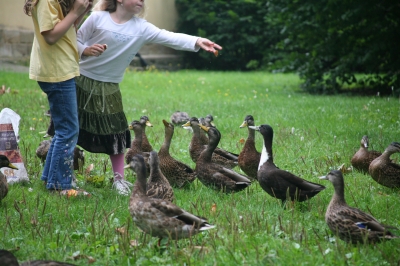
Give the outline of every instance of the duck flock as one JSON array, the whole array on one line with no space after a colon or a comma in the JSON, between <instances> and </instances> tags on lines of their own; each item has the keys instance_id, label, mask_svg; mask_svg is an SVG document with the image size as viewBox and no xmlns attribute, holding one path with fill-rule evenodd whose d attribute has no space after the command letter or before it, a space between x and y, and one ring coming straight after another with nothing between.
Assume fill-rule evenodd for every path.
<instances>
[{"instance_id":1,"label":"duck flock","mask_svg":"<svg viewBox=\"0 0 400 266\"><path fill-rule=\"evenodd\" d=\"M217 225L209 224L207 219L188 212L176 205L173 188L182 188L193 182L196 178L206 187L226 193L240 193L256 181L269 196L279 199L285 208L288 201L293 202L307 201L325 189L323 185L311 182L277 167L274 162L273 149L273 128L265 123L256 127L253 115L247 115L239 128L248 128L248 136L239 155L217 147L221 139L221 132L214 126L212 114L203 118L189 117L187 113L178 111L171 116L170 121L162 120L165 131L164 141L158 152L154 150L146 135L146 127L153 127L147 115L133 121L128 127L134 132L134 137L125 157L127 167L135 171L136 179L129 202L129 210L135 224L144 232L160 239L168 238L174 240L190 237L203 231L215 228ZM339 170L332 170L325 176L320 177L320 180L329 180L334 188L334 193L325 214L325 221L332 232L344 241L352 243L374 243L399 237L391 232L397 228L380 223L377 219L358 209L347 205L345 198L343 173ZM400 188L400 165L390 159L391 155L400 151L400 143L392 142L383 153L368 150L369 141L368 136L363 136L358 150L351 159L352 167L358 171L368 174L379 184L391 188ZM175 127L182 127L193 132L189 147L190 158L196 165L195 169L174 158L169 151ZM7 196L8 188L6 177L0 171L0 200ZM0 167L16 168L5 155L0 155ZM75 164L75 169L81 168L84 161L83 152L77 148L75 160L81 162ZM256 148L256 134L262 134L263 146L261 153ZM45 158L45 145L38 147L37 154L40 158ZM236 166L241 172L233 170Z\"/></svg>"},{"instance_id":2,"label":"duck flock","mask_svg":"<svg viewBox=\"0 0 400 266\"><path fill-rule=\"evenodd\" d=\"M136 225L144 232L160 239L164 238L177 239L188 237L216 226L208 223L207 219L187 212L174 204L173 187L181 188L197 179L206 187L226 193L239 193L257 181L263 190L272 197L279 199L285 208L287 201L296 202L307 201L325 189L325 186L311 182L277 167L274 162L272 146L274 132L272 126L265 124L256 126L252 115L247 115L240 127L248 129L248 136L239 155L217 147L221 139L221 132L214 126L212 114L203 118L189 117L187 113L177 111L171 117L171 123L164 120L165 134L164 142L158 152L154 152L145 134L146 126L152 126L147 116L133 121L130 126L135 135L126 158L127 166L135 172L137 178L130 199L129 210ZM335 191L325 215L326 222L331 231L344 241L352 243L376 243L386 239L399 238L390 231L397 228L382 224L372 216L358 209L348 206L345 200L343 173L339 170L333 170L319 179L331 181ZM368 151L368 136L363 136L360 148L350 160L354 168L365 173L369 173L375 181L382 185L393 188L400 188L400 166L390 160L390 155L400 151L400 143L392 142L383 154L373 151ZM190 158L196 165L195 169L176 159L170 154L169 149L176 125L191 130L193 134L189 147ZM256 132L261 133L263 140L262 152L257 151L255 141ZM235 166L240 168L244 174L234 171Z\"/></svg>"}]
</instances>

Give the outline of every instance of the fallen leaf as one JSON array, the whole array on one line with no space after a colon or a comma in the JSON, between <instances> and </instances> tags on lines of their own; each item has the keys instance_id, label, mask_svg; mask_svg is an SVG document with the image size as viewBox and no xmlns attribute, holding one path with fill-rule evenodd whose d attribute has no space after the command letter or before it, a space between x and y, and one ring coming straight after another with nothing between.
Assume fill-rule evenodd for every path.
<instances>
[{"instance_id":1,"label":"fallen leaf","mask_svg":"<svg viewBox=\"0 0 400 266\"><path fill-rule=\"evenodd\" d=\"M121 235L126 235L127 233L126 228L124 227L119 227L118 229L118 227L114 230Z\"/></svg>"},{"instance_id":2,"label":"fallen leaf","mask_svg":"<svg viewBox=\"0 0 400 266\"><path fill-rule=\"evenodd\" d=\"M137 240L130 240L130 244L132 247L136 247L140 245L139 244Z\"/></svg>"},{"instance_id":3,"label":"fallen leaf","mask_svg":"<svg viewBox=\"0 0 400 266\"><path fill-rule=\"evenodd\" d=\"M90 256L87 256L88 263L90 264L96 262L96 259Z\"/></svg>"},{"instance_id":4,"label":"fallen leaf","mask_svg":"<svg viewBox=\"0 0 400 266\"><path fill-rule=\"evenodd\" d=\"M352 172L352 168L350 167L346 167L344 163L337 169L339 170L344 174Z\"/></svg>"},{"instance_id":5,"label":"fallen leaf","mask_svg":"<svg viewBox=\"0 0 400 266\"><path fill-rule=\"evenodd\" d=\"M80 190L71 189L67 190L64 190L59 193L62 195L66 195L67 197L67 198L79 196L85 196L90 197L91 195L91 194L83 190Z\"/></svg>"},{"instance_id":6,"label":"fallen leaf","mask_svg":"<svg viewBox=\"0 0 400 266\"><path fill-rule=\"evenodd\" d=\"M93 163L91 164L87 167L85 171L87 175L91 173L90 172L94 169L94 164Z\"/></svg>"},{"instance_id":7,"label":"fallen leaf","mask_svg":"<svg viewBox=\"0 0 400 266\"><path fill-rule=\"evenodd\" d=\"M245 139L243 138L242 138L238 141L242 144L244 144L245 143Z\"/></svg>"},{"instance_id":8,"label":"fallen leaf","mask_svg":"<svg viewBox=\"0 0 400 266\"><path fill-rule=\"evenodd\" d=\"M217 207L216 203L213 203L211 207L211 212L215 213L217 209Z\"/></svg>"}]
</instances>

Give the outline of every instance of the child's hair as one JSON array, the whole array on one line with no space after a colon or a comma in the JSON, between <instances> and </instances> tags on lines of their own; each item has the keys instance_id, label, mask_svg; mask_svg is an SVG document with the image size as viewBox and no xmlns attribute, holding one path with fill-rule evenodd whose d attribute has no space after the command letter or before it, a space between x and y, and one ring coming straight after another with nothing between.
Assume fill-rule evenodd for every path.
<instances>
[{"instance_id":1,"label":"child's hair","mask_svg":"<svg viewBox=\"0 0 400 266\"><path fill-rule=\"evenodd\" d=\"M59 4L61 5L62 11L65 17L72 8L75 1L76 0L58 0ZM32 14L32 10L39 0L25 0L25 4L23 8L25 14L29 16L33 15Z\"/></svg>"},{"instance_id":2,"label":"child's hair","mask_svg":"<svg viewBox=\"0 0 400 266\"><path fill-rule=\"evenodd\" d=\"M93 10L94 11L102 11L115 12L117 7L117 1L115 0L98 0L98 2L94 5ZM144 17L145 13L145 8L146 6L144 1L143 5L144 4L142 9L140 13L135 15L138 17Z\"/></svg>"}]
</instances>

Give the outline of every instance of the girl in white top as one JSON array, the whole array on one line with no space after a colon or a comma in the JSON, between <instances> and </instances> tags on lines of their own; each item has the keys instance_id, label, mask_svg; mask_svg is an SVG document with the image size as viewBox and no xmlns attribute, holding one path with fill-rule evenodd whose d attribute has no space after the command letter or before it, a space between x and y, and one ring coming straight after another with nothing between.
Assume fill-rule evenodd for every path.
<instances>
[{"instance_id":1,"label":"girl in white top","mask_svg":"<svg viewBox=\"0 0 400 266\"><path fill-rule=\"evenodd\" d=\"M80 66L81 76L76 78L77 88L79 122L80 128L78 144L86 150L95 153L104 153L110 155L114 176L114 186L121 195L129 195L131 184L124 179L124 159L125 149L130 146L131 138L126 117L123 110L122 99L118 83L122 81L125 70L141 47L148 43L158 43L176 49L196 52L201 48L208 52L214 53L223 48L208 39L162 30L140 17L143 15L145 0L100 0L94 8L95 12L90 15L82 25L78 32L78 49L81 57Z\"/></svg>"}]
</instances>

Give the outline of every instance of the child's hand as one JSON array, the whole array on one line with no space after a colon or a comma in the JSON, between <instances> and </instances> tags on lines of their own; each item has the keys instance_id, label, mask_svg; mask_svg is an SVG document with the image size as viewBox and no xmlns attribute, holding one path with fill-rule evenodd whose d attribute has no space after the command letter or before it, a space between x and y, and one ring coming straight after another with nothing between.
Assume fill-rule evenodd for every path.
<instances>
[{"instance_id":1,"label":"child's hand","mask_svg":"<svg viewBox=\"0 0 400 266\"><path fill-rule=\"evenodd\" d=\"M205 38L198 38L196 44L196 46L198 46L204 50L208 52L213 53L217 56L218 54L218 50L222 50L222 47L219 45Z\"/></svg>"},{"instance_id":2,"label":"child's hand","mask_svg":"<svg viewBox=\"0 0 400 266\"><path fill-rule=\"evenodd\" d=\"M73 12L77 14L77 16L79 16L84 13L88 11L87 10L89 6L94 1L92 0L76 0L74 3L73 7L70 12Z\"/></svg>"},{"instance_id":3,"label":"child's hand","mask_svg":"<svg viewBox=\"0 0 400 266\"><path fill-rule=\"evenodd\" d=\"M86 47L82 54L82 55L87 56L99 56L107 49L107 45L105 44L94 44L91 46Z\"/></svg>"}]
</instances>

